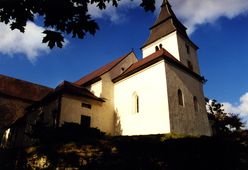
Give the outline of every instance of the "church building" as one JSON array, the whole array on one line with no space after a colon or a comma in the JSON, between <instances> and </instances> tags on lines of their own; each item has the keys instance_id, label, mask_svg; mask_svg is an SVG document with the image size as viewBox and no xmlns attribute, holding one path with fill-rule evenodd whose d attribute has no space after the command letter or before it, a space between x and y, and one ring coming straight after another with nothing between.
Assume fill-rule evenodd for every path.
<instances>
[{"instance_id":1,"label":"church building","mask_svg":"<svg viewBox=\"0 0 248 170\"><path fill-rule=\"evenodd\" d=\"M197 53L198 47L191 41L186 32L186 28L177 18L172 10L168 1L164 0L158 18L150 29L150 35L147 40L141 48L143 56L143 59L139 61L132 52L101 68L73 83L88 89L96 96L105 100L100 110L97 114L105 115L101 122L107 125L103 127L104 131L114 134L117 128L108 123L111 119L118 118L117 122L113 120L115 123L119 123L121 135L138 135L168 133L174 133L198 135L210 135L210 129L207 117L203 89L204 78L200 74Z\"/></svg>"},{"instance_id":2,"label":"church building","mask_svg":"<svg viewBox=\"0 0 248 170\"><path fill-rule=\"evenodd\" d=\"M138 60L133 51L98 69L74 82L65 81L52 90L50 88L48 94L40 100L33 103L25 114L26 120L25 128L28 128L31 122L35 122L39 119L47 123L48 126L55 127L60 127L66 122L72 122L81 124L84 126L97 128L106 133L112 135L141 135L173 133L193 135L211 135L211 132L206 110L203 89L203 84L205 80L200 73L197 54L198 47L191 41L186 32L186 28L177 18L172 10L168 1L164 0L158 17L154 24L150 27L150 34L147 40L141 48L143 59Z\"/></svg>"}]
</instances>

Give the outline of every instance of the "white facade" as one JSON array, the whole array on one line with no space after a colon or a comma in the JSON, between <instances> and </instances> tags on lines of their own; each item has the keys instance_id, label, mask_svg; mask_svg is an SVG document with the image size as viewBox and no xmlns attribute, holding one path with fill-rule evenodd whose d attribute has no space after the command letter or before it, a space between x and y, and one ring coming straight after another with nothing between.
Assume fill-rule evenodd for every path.
<instances>
[{"instance_id":1,"label":"white facade","mask_svg":"<svg viewBox=\"0 0 248 170\"><path fill-rule=\"evenodd\" d=\"M165 65L163 61L161 61L115 84L114 88L115 100L115 110L120 118L120 123L123 134L121 135L135 135L156 134L160 134L169 133L170 131L169 113L167 91L166 79L165 70ZM137 113L137 104L134 98L137 94L139 103L138 106L139 108Z\"/></svg>"},{"instance_id":2,"label":"white facade","mask_svg":"<svg viewBox=\"0 0 248 170\"><path fill-rule=\"evenodd\" d=\"M142 49L143 58L144 58L150 55L155 52L156 52L156 45L159 49L160 43L164 49L165 49L177 59L180 61L179 51L178 42L178 37L176 31L154 42L143 48Z\"/></svg>"},{"instance_id":3,"label":"white facade","mask_svg":"<svg viewBox=\"0 0 248 170\"><path fill-rule=\"evenodd\" d=\"M95 83L91 84L88 88L95 96L100 97L101 97L102 91L102 80L99 81L98 81Z\"/></svg>"}]
</instances>

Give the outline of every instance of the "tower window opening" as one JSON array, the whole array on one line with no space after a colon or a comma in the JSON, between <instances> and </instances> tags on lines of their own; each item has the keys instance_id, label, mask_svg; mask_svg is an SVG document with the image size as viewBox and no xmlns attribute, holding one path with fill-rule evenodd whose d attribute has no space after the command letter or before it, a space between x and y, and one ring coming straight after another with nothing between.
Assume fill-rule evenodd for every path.
<instances>
[{"instance_id":1,"label":"tower window opening","mask_svg":"<svg viewBox=\"0 0 248 170\"><path fill-rule=\"evenodd\" d=\"M188 66L189 69L193 71L193 67L192 63L188 60L187 62Z\"/></svg>"},{"instance_id":2,"label":"tower window opening","mask_svg":"<svg viewBox=\"0 0 248 170\"><path fill-rule=\"evenodd\" d=\"M189 53L190 55L190 49L189 45L185 44L186 50L188 55Z\"/></svg>"},{"instance_id":3,"label":"tower window opening","mask_svg":"<svg viewBox=\"0 0 248 170\"><path fill-rule=\"evenodd\" d=\"M178 90L178 104L182 106L184 105L183 99L183 95L181 90L179 88Z\"/></svg>"},{"instance_id":4,"label":"tower window opening","mask_svg":"<svg viewBox=\"0 0 248 170\"><path fill-rule=\"evenodd\" d=\"M159 44L159 48L162 49L163 47L163 45L161 44Z\"/></svg>"},{"instance_id":5,"label":"tower window opening","mask_svg":"<svg viewBox=\"0 0 248 170\"><path fill-rule=\"evenodd\" d=\"M193 97L194 108L196 112L200 109L199 108L198 101L196 96Z\"/></svg>"},{"instance_id":6,"label":"tower window opening","mask_svg":"<svg viewBox=\"0 0 248 170\"><path fill-rule=\"evenodd\" d=\"M158 45L157 47L156 45L155 50L158 51L159 49Z\"/></svg>"}]
</instances>

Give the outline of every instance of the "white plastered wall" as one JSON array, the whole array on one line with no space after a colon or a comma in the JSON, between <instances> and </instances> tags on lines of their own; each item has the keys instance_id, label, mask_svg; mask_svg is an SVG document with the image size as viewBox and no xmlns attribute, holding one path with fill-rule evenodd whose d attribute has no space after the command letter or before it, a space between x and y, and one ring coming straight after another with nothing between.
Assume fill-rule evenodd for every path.
<instances>
[{"instance_id":1,"label":"white plastered wall","mask_svg":"<svg viewBox=\"0 0 248 170\"><path fill-rule=\"evenodd\" d=\"M72 122L80 124L81 119L81 115L83 115L91 117L91 121L90 126L96 128L100 129L100 130L109 134L113 133L112 132L112 121L107 113L108 109L107 110L105 106L104 108L104 102L95 101L90 99L77 97L73 96L64 95L62 98L61 104L60 125L60 126L65 122ZM85 108L81 106L81 103L91 104L91 109Z\"/></svg>"},{"instance_id":2,"label":"white plastered wall","mask_svg":"<svg viewBox=\"0 0 248 170\"><path fill-rule=\"evenodd\" d=\"M143 58L144 58L150 55L156 51L155 48L157 46L159 47L160 44L162 44L163 48L167 50L170 53L176 58L180 61L179 52L178 43L178 39L176 31L158 40L147 46L143 48L142 49Z\"/></svg>"},{"instance_id":3,"label":"white plastered wall","mask_svg":"<svg viewBox=\"0 0 248 170\"><path fill-rule=\"evenodd\" d=\"M102 91L102 80L101 80L99 81L98 81L90 85L88 88L95 96L100 97L101 97Z\"/></svg>"},{"instance_id":4,"label":"white plastered wall","mask_svg":"<svg viewBox=\"0 0 248 170\"><path fill-rule=\"evenodd\" d=\"M164 61L161 61L147 68L142 70L127 78L116 83L114 87L115 100L115 110L120 118L120 124L122 131L122 135L138 135L157 134L170 133L169 113L167 93L167 88L165 72L165 66ZM139 97L139 113L134 113L133 94L136 93Z\"/></svg>"}]
</instances>

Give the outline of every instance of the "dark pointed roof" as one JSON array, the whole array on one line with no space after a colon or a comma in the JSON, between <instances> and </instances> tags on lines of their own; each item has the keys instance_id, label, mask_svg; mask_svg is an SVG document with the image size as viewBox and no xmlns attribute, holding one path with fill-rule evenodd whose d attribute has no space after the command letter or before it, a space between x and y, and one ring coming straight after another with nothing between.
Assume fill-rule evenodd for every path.
<instances>
[{"instance_id":1,"label":"dark pointed roof","mask_svg":"<svg viewBox=\"0 0 248 170\"><path fill-rule=\"evenodd\" d=\"M150 35L148 39L142 47L142 48L148 45L165 36L175 31L176 31L180 34L186 39L194 46L197 48L198 48L189 38L186 32L187 28L178 20L175 14L171 8L171 6L168 0L163 0L163 2L161 6L161 10L159 15L157 19L153 25L150 29Z\"/></svg>"}]
</instances>

